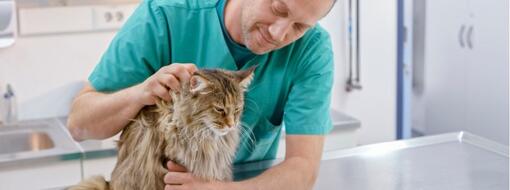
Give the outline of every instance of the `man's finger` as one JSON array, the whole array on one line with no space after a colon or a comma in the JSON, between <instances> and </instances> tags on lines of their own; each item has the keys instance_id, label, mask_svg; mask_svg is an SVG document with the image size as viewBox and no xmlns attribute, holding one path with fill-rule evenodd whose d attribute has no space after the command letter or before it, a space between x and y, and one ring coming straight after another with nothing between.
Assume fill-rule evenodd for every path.
<instances>
[{"instance_id":1,"label":"man's finger","mask_svg":"<svg viewBox=\"0 0 510 190\"><path fill-rule=\"evenodd\" d=\"M184 190L185 188L181 185L165 185L165 186L164 190Z\"/></svg>"},{"instance_id":2,"label":"man's finger","mask_svg":"<svg viewBox=\"0 0 510 190\"><path fill-rule=\"evenodd\" d=\"M183 64L188 72L191 74L192 74L198 70L198 69L195 64L191 63L186 63L188 64Z\"/></svg>"},{"instance_id":3,"label":"man's finger","mask_svg":"<svg viewBox=\"0 0 510 190\"><path fill-rule=\"evenodd\" d=\"M180 84L177 78L172 74L161 74L158 79L162 84L171 89L175 91L178 91L180 88Z\"/></svg>"},{"instance_id":4,"label":"man's finger","mask_svg":"<svg viewBox=\"0 0 510 190\"><path fill-rule=\"evenodd\" d=\"M176 172L167 172L169 173L165 174L164 179L165 184L174 185L178 185L187 183L192 180L192 177L190 173Z\"/></svg>"},{"instance_id":5,"label":"man's finger","mask_svg":"<svg viewBox=\"0 0 510 190\"><path fill-rule=\"evenodd\" d=\"M169 93L168 88L167 90L164 86L160 85L153 89L153 91L156 95L157 96L161 99L162 99L166 101L170 101L171 98Z\"/></svg>"},{"instance_id":6,"label":"man's finger","mask_svg":"<svg viewBox=\"0 0 510 190\"><path fill-rule=\"evenodd\" d=\"M191 74L187 71L185 69L181 69L181 71L179 72L174 73L174 76L178 76L177 77L180 83L182 83L186 82L190 80Z\"/></svg>"},{"instance_id":7,"label":"man's finger","mask_svg":"<svg viewBox=\"0 0 510 190\"><path fill-rule=\"evenodd\" d=\"M187 169L184 167L180 165L175 163L172 161L168 161L167 164L167 168L169 171L176 172L187 172Z\"/></svg>"}]
</instances>

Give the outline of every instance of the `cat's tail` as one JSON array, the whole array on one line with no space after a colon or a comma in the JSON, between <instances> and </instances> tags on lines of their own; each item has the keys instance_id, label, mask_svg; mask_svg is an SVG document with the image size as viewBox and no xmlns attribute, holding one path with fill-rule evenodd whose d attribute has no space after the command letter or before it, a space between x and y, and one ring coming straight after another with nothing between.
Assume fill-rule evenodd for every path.
<instances>
[{"instance_id":1,"label":"cat's tail","mask_svg":"<svg viewBox=\"0 0 510 190\"><path fill-rule=\"evenodd\" d=\"M94 176L92 177L87 179L74 186L71 187L67 190L109 190L109 183L101 176Z\"/></svg>"}]
</instances>

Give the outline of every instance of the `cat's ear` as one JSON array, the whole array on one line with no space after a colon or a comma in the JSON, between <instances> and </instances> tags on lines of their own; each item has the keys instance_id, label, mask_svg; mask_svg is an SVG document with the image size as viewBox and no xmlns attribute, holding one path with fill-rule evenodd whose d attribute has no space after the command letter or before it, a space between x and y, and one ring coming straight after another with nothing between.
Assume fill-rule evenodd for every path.
<instances>
[{"instance_id":1,"label":"cat's ear","mask_svg":"<svg viewBox=\"0 0 510 190\"><path fill-rule=\"evenodd\" d=\"M236 74L241 87L245 90L247 89L251 82L253 78L254 72L258 65L255 65L245 70L237 71Z\"/></svg>"},{"instance_id":2,"label":"cat's ear","mask_svg":"<svg viewBox=\"0 0 510 190\"><path fill-rule=\"evenodd\" d=\"M208 87L210 85L208 80L203 77L199 75L193 75L190 80L190 92L192 93L196 93L205 94L209 93Z\"/></svg>"}]
</instances>

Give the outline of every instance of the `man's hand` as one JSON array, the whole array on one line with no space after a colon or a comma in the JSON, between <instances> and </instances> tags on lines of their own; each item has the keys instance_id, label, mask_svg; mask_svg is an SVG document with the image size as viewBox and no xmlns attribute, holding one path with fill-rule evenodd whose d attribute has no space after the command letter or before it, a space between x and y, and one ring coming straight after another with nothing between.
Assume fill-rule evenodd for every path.
<instances>
[{"instance_id":1,"label":"man's hand","mask_svg":"<svg viewBox=\"0 0 510 190\"><path fill-rule=\"evenodd\" d=\"M148 78L142 83L136 86L135 86L137 95L134 96L138 97L136 101L143 105L154 105L158 100L162 99L169 102L171 98L168 90L178 91L180 88L180 84L185 81L188 81L192 75L197 69L194 64L182 64L174 63L167 66L161 68L154 74Z\"/></svg>"},{"instance_id":2,"label":"man's hand","mask_svg":"<svg viewBox=\"0 0 510 190\"><path fill-rule=\"evenodd\" d=\"M191 173L187 172L186 168L171 161L167 162L167 167L169 171L164 177L165 186L165 190L205 190L222 189L217 187L221 184L218 182L207 182L191 175Z\"/></svg>"},{"instance_id":3,"label":"man's hand","mask_svg":"<svg viewBox=\"0 0 510 190\"><path fill-rule=\"evenodd\" d=\"M117 91L113 93L105 93L96 91L92 85L87 83L84 88L74 100L69 115L68 124L69 130L74 139L78 141L89 139L103 139L108 138L120 132L138 113L145 105L154 105L159 99L170 100L170 95L169 90L179 90L181 82L189 80L191 75L198 69L192 64L179 64L175 63L168 66L163 67L150 77L143 82L135 86Z\"/></svg>"}]
</instances>

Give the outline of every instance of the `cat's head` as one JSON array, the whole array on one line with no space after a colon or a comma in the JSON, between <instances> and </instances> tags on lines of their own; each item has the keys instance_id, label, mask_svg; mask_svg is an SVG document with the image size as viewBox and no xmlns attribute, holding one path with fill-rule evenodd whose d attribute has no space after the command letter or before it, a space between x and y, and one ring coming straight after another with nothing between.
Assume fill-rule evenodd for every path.
<instances>
[{"instance_id":1,"label":"cat's head","mask_svg":"<svg viewBox=\"0 0 510 190\"><path fill-rule=\"evenodd\" d=\"M252 67L248 69L239 71L213 70L198 70L191 78L188 87L189 96L188 103L190 103L192 112L190 116L196 122L212 131L215 135L220 136L225 135L231 131L237 130L240 124L240 118L243 110L244 102L244 94L253 78L253 73L256 67Z\"/></svg>"}]
</instances>

